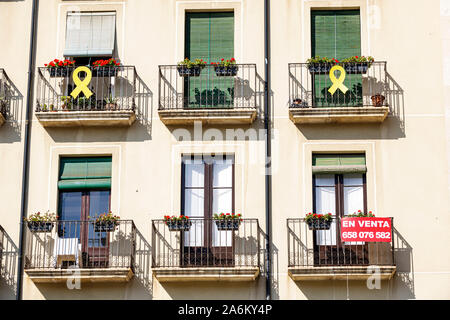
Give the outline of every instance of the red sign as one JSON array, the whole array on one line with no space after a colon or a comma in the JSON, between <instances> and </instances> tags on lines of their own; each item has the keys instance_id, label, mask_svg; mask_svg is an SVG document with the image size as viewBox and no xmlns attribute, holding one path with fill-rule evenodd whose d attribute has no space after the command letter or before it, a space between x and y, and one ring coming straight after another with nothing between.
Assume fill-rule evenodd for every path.
<instances>
[{"instance_id":1,"label":"red sign","mask_svg":"<svg viewBox=\"0 0 450 320\"><path fill-rule=\"evenodd\" d=\"M345 242L357 242L361 241L368 242L391 242L392 238L392 223L391 218L341 218L341 240Z\"/></svg>"}]
</instances>

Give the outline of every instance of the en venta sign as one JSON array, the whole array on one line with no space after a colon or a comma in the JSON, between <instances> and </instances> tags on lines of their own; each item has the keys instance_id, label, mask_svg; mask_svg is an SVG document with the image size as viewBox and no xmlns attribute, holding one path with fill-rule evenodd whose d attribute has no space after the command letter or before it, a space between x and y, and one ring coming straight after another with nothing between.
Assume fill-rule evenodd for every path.
<instances>
[{"instance_id":1,"label":"en venta sign","mask_svg":"<svg viewBox=\"0 0 450 320\"><path fill-rule=\"evenodd\" d=\"M342 218L341 221L341 240L345 242L353 242L357 241L372 242L391 242L392 238L392 223L391 218Z\"/></svg>"}]
</instances>

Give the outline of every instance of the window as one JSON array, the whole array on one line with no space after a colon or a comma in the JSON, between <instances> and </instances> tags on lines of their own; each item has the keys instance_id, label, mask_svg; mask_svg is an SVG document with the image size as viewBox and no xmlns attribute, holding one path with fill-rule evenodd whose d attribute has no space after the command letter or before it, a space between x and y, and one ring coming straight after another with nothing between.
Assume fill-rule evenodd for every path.
<instances>
[{"instance_id":1,"label":"window","mask_svg":"<svg viewBox=\"0 0 450 320\"><path fill-rule=\"evenodd\" d=\"M97 158L61 158L60 163L60 172L58 185L59 193L59 220L58 237L56 241L61 241L60 248L69 243L78 243L79 249L82 253L83 260L82 263L84 267L105 266L108 264L108 256L109 238L107 232L95 232L93 223L89 223L88 220L93 220L95 216L110 211L111 167L111 157L101 157Z\"/></svg>"},{"instance_id":2,"label":"window","mask_svg":"<svg viewBox=\"0 0 450 320\"><path fill-rule=\"evenodd\" d=\"M199 59L203 59L208 65L212 62L219 62L222 58L231 59L234 55L234 12L188 12L186 14L185 37L185 56L192 60ZM185 79L185 98L187 106L192 107L229 107L233 105L234 90L234 82L233 78L227 77L217 77L213 68L205 68L199 77L190 77Z\"/></svg>"},{"instance_id":3,"label":"window","mask_svg":"<svg viewBox=\"0 0 450 320\"><path fill-rule=\"evenodd\" d=\"M313 155L313 212L321 214L332 213L335 218L339 218L349 214L353 214L359 210L367 212L366 167L365 156L360 154L347 154L341 155L321 154ZM343 243L340 240L340 228L338 220L334 220L329 231L315 231L314 235L315 255L315 263L320 265L327 264L364 264L364 259L368 259L367 248L364 243L357 242Z\"/></svg>"},{"instance_id":4,"label":"window","mask_svg":"<svg viewBox=\"0 0 450 320\"><path fill-rule=\"evenodd\" d=\"M311 39L312 57L317 56L333 58L340 60L353 56L361 56L361 42L360 11L359 10L315 10L311 11ZM345 86L349 89L345 94L338 90L333 96L327 91L332 84L329 80L328 74L318 74L314 76L314 100L315 106L321 107L349 105L349 106L362 104L362 76L358 74L347 74L344 82Z\"/></svg>"},{"instance_id":5,"label":"window","mask_svg":"<svg viewBox=\"0 0 450 320\"><path fill-rule=\"evenodd\" d=\"M214 213L230 213L234 211L234 156L217 155L213 157L199 156L184 156L182 163L182 213L192 219L193 224L189 232L185 232L183 248L185 265L212 265L216 266L233 264L233 240L232 231L218 231L212 219Z\"/></svg>"}]
</instances>

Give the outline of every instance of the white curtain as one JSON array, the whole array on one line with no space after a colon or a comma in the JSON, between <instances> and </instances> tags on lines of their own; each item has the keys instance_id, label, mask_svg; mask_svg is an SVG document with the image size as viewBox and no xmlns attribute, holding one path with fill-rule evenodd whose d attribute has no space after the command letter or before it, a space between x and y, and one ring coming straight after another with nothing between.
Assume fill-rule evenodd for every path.
<instances>
[{"instance_id":1,"label":"white curtain","mask_svg":"<svg viewBox=\"0 0 450 320\"><path fill-rule=\"evenodd\" d=\"M345 174L344 177L344 215L356 213L360 210L363 212L364 208L364 199L363 178L362 174ZM346 245L359 245L364 244L364 242L345 242Z\"/></svg>"},{"instance_id":2,"label":"white curtain","mask_svg":"<svg viewBox=\"0 0 450 320\"><path fill-rule=\"evenodd\" d=\"M187 159L185 162L185 196L184 214L192 219L192 224L190 232L184 232L184 240L185 246L204 246L204 221L194 219L195 217L204 218L204 164L198 161ZM202 188L200 189L192 189L194 188Z\"/></svg>"},{"instance_id":3,"label":"white curtain","mask_svg":"<svg viewBox=\"0 0 450 320\"><path fill-rule=\"evenodd\" d=\"M228 213L232 213L232 162L230 158L225 160L218 160L214 162L213 171L213 214ZM232 231L218 231L215 223L212 224L212 246L219 246L223 247L232 245Z\"/></svg>"},{"instance_id":4,"label":"white curtain","mask_svg":"<svg viewBox=\"0 0 450 320\"><path fill-rule=\"evenodd\" d=\"M335 180L334 175L327 175L316 175L316 181L315 179L316 189L315 188L316 196L316 201L315 205L317 214L324 214L331 213L335 216L336 203L335 186ZM333 220L330 230L326 230L316 231L317 241L317 245L336 245L336 224Z\"/></svg>"}]
</instances>

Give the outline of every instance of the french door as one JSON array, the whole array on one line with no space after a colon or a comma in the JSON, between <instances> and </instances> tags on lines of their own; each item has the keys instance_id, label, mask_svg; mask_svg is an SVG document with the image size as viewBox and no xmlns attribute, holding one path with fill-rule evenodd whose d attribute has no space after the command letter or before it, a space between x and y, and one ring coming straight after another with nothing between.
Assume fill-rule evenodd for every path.
<instances>
[{"instance_id":1,"label":"french door","mask_svg":"<svg viewBox=\"0 0 450 320\"><path fill-rule=\"evenodd\" d=\"M109 256L109 233L105 232L95 232L93 220L95 216L110 211L110 190L92 190L90 191L61 191L59 201L59 220L58 237L64 239L77 239L81 253L81 262L83 267L107 267Z\"/></svg>"},{"instance_id":2,"label":"french door","mask_svg":"<svg viewBox=\"0 0 450 320\"><path fill-rule=\"evenodd\" d=\"M213 219L213 214L230 213L234 212L234 157L223 155L211 157L199 156L184 156L182 163L182 211L183 215L189 216L192 222L191 230L185 232L182 241L182 266L228 266L234 265L234 231L219 231Z\"/></svg>"},{"instance_id":3,"label":"french door","mask_svg":"<svg viewBox=\"0 0 450 320\"><path fill-rule=\"evenodd\" d=\"M355 213L359 210L367 213L366 176L362 173L350 174L314 174L313 179L314 212L321 214L332 213L334 219L332 224L330 230L315 231L313 236L314 240L314 265L364 265L368 264L368 259L367 244L363 242L342 242L340 238L340 219L346 215Z\"/></svg>"}]
</instances>

